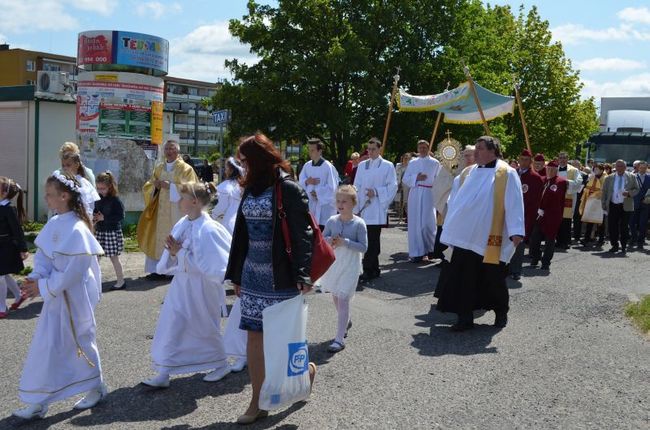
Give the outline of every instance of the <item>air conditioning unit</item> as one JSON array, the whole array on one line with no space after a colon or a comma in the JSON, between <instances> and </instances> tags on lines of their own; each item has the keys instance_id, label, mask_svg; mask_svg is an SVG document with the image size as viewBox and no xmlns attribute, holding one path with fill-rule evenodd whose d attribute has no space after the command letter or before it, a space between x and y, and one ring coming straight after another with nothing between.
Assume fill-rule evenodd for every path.
<instances>
[{"instance_id":1,"label":"air conditioning unit","mask_svg":"<svg viewBox=\"0 0 650 430\"><path fill-rule=\"evenodd\" d=\"M65 94L70 92L71 87L68 72L52 71L37 71L37 85L36 92L59 94Z\"/></svg>"}]
</instances>

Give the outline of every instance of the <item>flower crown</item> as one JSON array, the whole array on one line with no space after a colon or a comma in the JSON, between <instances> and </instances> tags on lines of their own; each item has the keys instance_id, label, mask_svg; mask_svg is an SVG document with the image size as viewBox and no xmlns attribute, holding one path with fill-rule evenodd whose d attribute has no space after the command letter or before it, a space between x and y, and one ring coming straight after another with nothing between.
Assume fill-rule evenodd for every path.
<instances>
[{"instance_id":1,"label":"flower crown","mask_svg":"<svg viewBox=\"0 0 650 430\"><path fill-rule=\"evenodd\" d=\"M67 178L59 170L55 170L52 176L54 176L57 180L63 184L68 188L75 192L80 192L80 186L72 180Z\"/></svg>"}]
</instances>

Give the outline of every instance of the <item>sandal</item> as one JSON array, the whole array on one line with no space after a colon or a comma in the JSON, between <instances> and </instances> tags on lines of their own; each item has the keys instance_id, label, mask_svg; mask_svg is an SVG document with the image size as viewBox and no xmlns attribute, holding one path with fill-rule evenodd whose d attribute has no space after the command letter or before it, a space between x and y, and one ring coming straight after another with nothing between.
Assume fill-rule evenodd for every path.
<instances>
[{"instance_id":1,"label":"sandal","mask_svg":"<svg viewBox=\"0 0 650 430\"><path fill-rule=\"evenodd\" d=\"M332 353L336 353L342 351L345 347L346 346L342 343L337 341L334 341L328 348L328 352Z\"/></svg>"}]
</instances>

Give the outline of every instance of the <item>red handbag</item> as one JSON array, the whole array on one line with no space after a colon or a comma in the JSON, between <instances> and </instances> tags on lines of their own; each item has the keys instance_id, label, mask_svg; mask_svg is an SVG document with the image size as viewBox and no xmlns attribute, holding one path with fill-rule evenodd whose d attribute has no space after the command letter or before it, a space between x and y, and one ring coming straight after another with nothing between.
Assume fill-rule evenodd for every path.
<instances>
[{"instance_id":1,"label":"red handbag","mask_svg":"<svg viewBox=\"0 0 650 430\"><path fill-rule=\"evenodd\" d=\"M312 214L308 212L309 216L310 225L313 231L312 258L310 272L310 278L312 283L317 281L329 268L335 260L335 254L333 249L324 238L321 231ZM280 180L276 181L276 194L278 215L281 220L281 225L287 253L290 260L292 259L291 239L286 214L283 207Z\"/></svg>"}]
</instances>

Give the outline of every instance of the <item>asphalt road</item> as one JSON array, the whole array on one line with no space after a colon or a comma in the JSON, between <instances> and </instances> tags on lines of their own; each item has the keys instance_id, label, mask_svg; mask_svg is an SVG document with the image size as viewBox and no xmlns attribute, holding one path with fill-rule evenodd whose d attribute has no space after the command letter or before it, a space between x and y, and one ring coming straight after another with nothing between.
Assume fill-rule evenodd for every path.
<instances>
[{"instance_id":1,"label":"asphalt road","mask_svg":"<svg viewBox=\"0 0 650 430\"><path fill-rule=\"evenodd\" d=\"M347 428L388 429L424 428L469 429L646 429L650 428L650 340L639 333L624 316L623 307L628 300L650 292L650 252L630 252L626 258L576 249L556 254L548 276L536 269L525 269L520 282L510 281L511 309L508 328L498 331L491 326L495 314L489 312L475 320L479 326L472 331L456 334L447 329L455 317L432 310L432 293L440 270L432 265L414 265L407 262L405 230L393 227L382 234L382 277L358 293L352 304L353 327L345 350L335 356L325 352L335 332L335 312L329 294L311 294L308 330L311 359L320 365L311 400L273 414L250 428L314 429ZM0 323L2 388L0 395L0 429L15 428L43 429L48 428L175 429L240 428L232 422L246 409L250 394L247 372L230 375L218 383L204 383L199 374L173 378L170 389L155 391L137 384L151 374L149 358L151 339L167 285L140 280L144 257L135 253L123 257L130 286L127 291L107 292L114 279L109 261L102 261L106 292L97 309L98 341L106 380L111 391L105 402L90 411L72 411L73 399L53 404L45 420L27 423L8 415L20 405L17 388L22 366L41 305L37 300Z\"/></svg>"}]
</instances>

